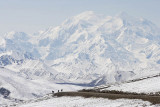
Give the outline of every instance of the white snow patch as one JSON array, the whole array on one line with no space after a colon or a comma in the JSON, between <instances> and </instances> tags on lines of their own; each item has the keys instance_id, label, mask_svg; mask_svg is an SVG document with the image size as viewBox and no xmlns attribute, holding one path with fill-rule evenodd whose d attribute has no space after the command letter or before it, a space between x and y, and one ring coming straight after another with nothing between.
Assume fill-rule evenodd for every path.
<instances>
[{"instance_id":1,"label":"white snow patch","mask_svg":"<svg viewBox=\"0 0 160 107\"><path fill-rule=\"evenodd\" d=\"M112 100L101 98L90 98L74 97L60 97L58 98L54 98L47 100L39 102L32 103L23 105L19 105L18 107L137 107L135 106L142 107L156 107L156 104L155 106L150 104L150 102L134 99L135 100L124 99Z\"/></svg>"}]
</instances>

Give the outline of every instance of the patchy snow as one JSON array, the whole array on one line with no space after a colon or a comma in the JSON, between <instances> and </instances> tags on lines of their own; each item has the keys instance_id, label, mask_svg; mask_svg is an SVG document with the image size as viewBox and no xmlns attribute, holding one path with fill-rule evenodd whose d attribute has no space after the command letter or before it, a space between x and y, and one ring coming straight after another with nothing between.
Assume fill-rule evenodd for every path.
<instances>
[{"instance_id":1,"label":"patchy snow","mask_svg":"<svg viewBox=\"0 0 160 107\"><path fill-rule=\"evenodd\" d=\"M149 102L135 99L133 100L125 99L121 99L113 100L101 98L90 98L74 97L61 97L57 98L53 98L51 99L38 102L31 103L17 106L18 107L137 107L135 106L142 107L156 107L156 105L153 105Z\"/></svg>"}]
</instances>

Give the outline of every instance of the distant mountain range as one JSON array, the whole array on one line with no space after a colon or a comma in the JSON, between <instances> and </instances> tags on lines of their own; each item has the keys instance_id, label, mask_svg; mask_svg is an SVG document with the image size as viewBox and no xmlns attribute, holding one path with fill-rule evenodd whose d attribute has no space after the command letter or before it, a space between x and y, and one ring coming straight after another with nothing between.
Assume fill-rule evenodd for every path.
<instances>
[{"instance_id":1,"label":"distant mountain range","mask_svg":"<svg viewBox=\"0 0 160 107\"><path fill-rule=\"evenodd\" d=\"M89 86L93 86L117 82L124 81L131 79L145 76L158 73L160 72L160 31L158 27L150 21L146 19L133 17L125 13L121 13L115 16L106 16L99 14L97 14L91 11L87 11L66 20L59 26L42 31L36 33L32 35L27 34L23 32L10 32L0 37L0 63L1 69L7 69L17 73L13 74L28 81L40 79L57 83L87 84ZM2 82L1 86L6 87ZM0 75L0 79L2 79L1 74Z\"/></svg>"}]
</instances>

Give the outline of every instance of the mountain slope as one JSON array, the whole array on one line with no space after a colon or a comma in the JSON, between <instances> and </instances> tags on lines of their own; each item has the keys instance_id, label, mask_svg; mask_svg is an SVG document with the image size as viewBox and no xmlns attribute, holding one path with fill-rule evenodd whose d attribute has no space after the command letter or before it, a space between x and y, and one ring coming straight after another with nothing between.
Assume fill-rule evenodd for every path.
<instances>
[{"instance_id":1,"label":"mountain slope","mask_svg":"<svg viewBox=\"0 0 160 107\"><path fill-rule=\"evenodd\" d=\"M159 85L160 83L160 77L158 74L158 76L146 78L141 80L131 82L118 84L113 85L108 88L101 89L104 90L114 90L126 92L130 92L141 93L148 93L146 94L153 93L159 93L160 89Z\"/></svg>"}]
</instances>

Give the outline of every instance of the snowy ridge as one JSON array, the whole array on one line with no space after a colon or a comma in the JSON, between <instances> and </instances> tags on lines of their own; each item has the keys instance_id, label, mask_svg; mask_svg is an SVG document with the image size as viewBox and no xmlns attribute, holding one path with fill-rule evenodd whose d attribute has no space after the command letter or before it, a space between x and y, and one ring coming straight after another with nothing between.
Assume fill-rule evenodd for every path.
<instances>
[{"instance_id":1,"label":"snowy ridge","mask_svg":"<svg viewBox=\"0 0 160 107\"><path fill-rule=\"evenodd\" d=\"M115 84L110 86L106 88L102 88L101 90L114 90L126 92L130 92L143 93L149 94L152 93L156 93L158 92L159 94L160 87L159 89L160 79L160 75L159 77L158 75L154 77L144 78L140 80L136 81L130 82L119 84Z\"/></svg>"},{"instance_id":2,"label":"snowy ridge","mask_svg":"<svg viewBox=\"0 0 160 107\"><path fill-rule=\"evenodd\" d=\"M83 88L79 86L67 85L63 84L65 85L56 84L55 82L51 81L48 80L42 77L36 78L25 78L21 73L12 71L4 68L0 68L0 88L2 88L2 87L10 91L11 92L9 96L6 99L5 97L0 95L0 99L1 99L0 105L5 105L9 104L16 103L16 100L14 103L14 99L24 100L29 100L44 96L45 95L49 93L51 93L52 90L56 92L61 89L62 89L66 91L70 91L82 89Z\"/></svg>"},{"instance_id":3,"label":"snowy ridge","mask_svg":"<svg viewBox=\"0 0 160 107\"><path fill-rule=\"evenodd\" d=\"M108 87L120 86L124 84L131 84L135 82L138 82L143 80L144 82L146 80L147 82L147 79L153 79L157 77L158 79L160 77L160 73L157 74L151 75L150 75L146 77L145 76L143 77L138 78L129 80L127 81L123 81L114 83L107 85L103 85L97 86L92 89L97 90L104 90L110 88ZM155 82L155 84L158 84L158 82ZM153 90L155 87L152 87ZM157 92L159 91L158 89ZM121 91L123 91L122 89ZM116 90L117 90L117 89L116 88ZM119 89L119 91L120 91L120 90ZM129 92L129 91L128 90L128 92Z\"/></svg>"}]
</instances>

